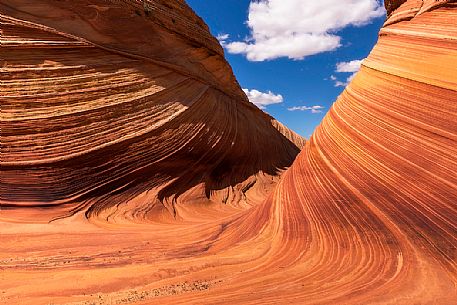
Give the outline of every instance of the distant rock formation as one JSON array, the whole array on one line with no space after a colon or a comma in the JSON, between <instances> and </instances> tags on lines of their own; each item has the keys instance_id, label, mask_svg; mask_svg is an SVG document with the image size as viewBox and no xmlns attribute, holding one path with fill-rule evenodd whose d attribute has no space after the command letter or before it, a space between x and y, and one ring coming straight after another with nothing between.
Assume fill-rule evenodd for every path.
<instances>
[{"instance_id":1,"label":"distant rock formation","mask_svg":"<svg viewBox=\"0 0 457 305\"><path fill-rule=\"evenodd\" d=\"M173 215L180 196L187 202L204 199L236 206L263 200L266 195L245 199L241 190L248 185L263 188L271 178L290 165L305 141L248 102L223 56L223 50L202 20L193 13L183 1L113 1L28 1L6 0L0 3L2 40L2 103L1 134L2 156L1 203L3 207L55 207L42 212L44 219L69 215L87 209L87 215L92 215L148 192L148 199L139 204L148 212L152 205L165 206Z\"/></svg>"},{"instance_id":2,"label":"distant rock formation","mask_svg":"<svg viewBox=\"0 0 457 305\"><path fill-rule=\"evenodd\" d=\"M2 34L2 126L2 164L1 199L9 208L0 212L0 226L0 303L11 304L401 304L454 304L457 299L457 17L457 1L385 1L389 16L380 34L379 41L351 83L340 96L290 168L278 180L274 175L293 160L303 140L246 101L219 47L199 18L181 1L50 1L3 0L0 5ZM48 224L25 223L49 218L56 219ZM170 221L174 210L182 221Z\"/></svg>"}]
</instances>

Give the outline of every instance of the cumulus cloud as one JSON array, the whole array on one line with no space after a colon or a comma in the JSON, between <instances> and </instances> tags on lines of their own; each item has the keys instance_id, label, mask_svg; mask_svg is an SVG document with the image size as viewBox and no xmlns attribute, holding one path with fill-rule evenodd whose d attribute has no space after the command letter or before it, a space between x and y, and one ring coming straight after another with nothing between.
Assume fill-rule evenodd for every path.
<instances>
[{"instance_id":1,"label":"cumulus cloud","mask_svg":"<svg viewBox=\"0 0 457 305\"><path fill-rule=\"evenodd\" d=\"M225 46L226 44L226 40L227 40L231 37L229 36L231 35L222 33L216 36L216 37L218 41L219 41L222 46Z\"/></svg>"},{"instance_id":2,"label":"cumulus cloud","mask_svg":"<svg viewBox=\"0 0 457 305\"><path fill-rule=\"evenodd\" d=\"M345 81L336 80L334 84L335 87L345 87L350 83L347 80Z\"/></svg>"},{"instance_id":3,"label":"cumulus cloud","mask_svg":"<svg viewBox=\"0 0 457 305\"><path fill-rule=\"evenodd\" d=\"M363 61L364 60L351 60L353 61L345 62L340 62L336 64L336 68L335 72L338 73L351 73L351 75L347 76L345 81L338 80L338 79L335 75L331 75L330 78L334 82L334 86L337 87L346 87L352 80L355 76L356 74L359 70Z\"/></svg>"},{"instance_id":4,"label":"cumulus cloud","mask_svg":"<svg viewBox=\"0 0 457 305\"><path fill-rule=\"evenodd\" d=\"M322 110L326 108L325 107L318 105L314 105L316 106L296 106L288 108L289 111L310 111L310 112L315 114L318 113L322 113Z\"/></svg>"},{"instance_id":5,"label":"cumulus cloud","mask_svg":"<svg viewBox=\"0 0 457 305\"><path fill-rule=\"evenodd\" d=\"M261 109L264 109L269 105L281 103L283 102L283 97L279 94L275 94L270 91L266 92L262 92L255 89L250 90L248 89L243 89L250 101L254 104Z\"/></svg>"},{"instance_id":6,"label":"cumulus cloud","mask_svg":"<svg viewBox=\"0 0 457 305\"><path fill-rule=\"evenodd\" d=\"M364 60L354 60L347 62L343 62L337 63L336 68L336 72L343 73L352 73L357 72L360 68L363 61Z\"/></svg>"},{"instance_id":7,"label":"cumulus cloud","mask_svg":"<svg viewBox=\"0 0 457 305\"><path fill-rule=\"evenodd\" d=\"M304 57L336 49L341 45L341 37L335 33L348 26L361 26L368 23L373 19L385 15L385 10L380 0L259 0L252 0L249 7L249 15L247 24L250 29L250 36L244 41L227 42L228 37L224 37L222 45L232 54L243 54L251 61L261 61L284 57L296 60L303 59Z\"/></svg>"}]
</instances>

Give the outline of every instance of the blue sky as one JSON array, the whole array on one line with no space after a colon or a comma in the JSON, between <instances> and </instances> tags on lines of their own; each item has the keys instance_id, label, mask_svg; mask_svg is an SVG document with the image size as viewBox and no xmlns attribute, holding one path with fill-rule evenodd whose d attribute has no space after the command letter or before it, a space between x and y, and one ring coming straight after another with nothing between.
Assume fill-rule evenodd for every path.
<instances>
[{"instance_id":1,"label":"blue sky","mask_svg":"<svg viewBox=\"0 0 457 305\"><path fill-rule=\"evenodd\" d=\"M241 86L249 90L248 94L254 102L276 103L264 106L264 110L296 132L307 138L311 135L337 97L342 92L347 81L361 63L357 61L366 57L376 42L379 30L383 23L385 14L381 3L376 0L313 0L263 0L252 5L250 0L186 0L189 5L202 17L209 26L213 35L220 37L227 57Z\"/></svg>"}]
</instances>

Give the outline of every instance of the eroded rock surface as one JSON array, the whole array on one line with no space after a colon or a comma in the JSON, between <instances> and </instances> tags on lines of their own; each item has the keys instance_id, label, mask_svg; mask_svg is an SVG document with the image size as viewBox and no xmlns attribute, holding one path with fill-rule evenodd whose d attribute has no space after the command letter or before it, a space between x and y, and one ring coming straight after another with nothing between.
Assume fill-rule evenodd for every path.
<instances>
[{"instance_id":1,"label":"eroded rock surface","mask_svg":"<svg viewBox=\"0 0 457 305\"><path fill-rule=\"evenodd\" d=\"M457 40L457 3L453 1L386 1L389 15L378 42L355 78L342 94L273 191L277 171L291 163L303 141L248 103L222 56L222 51L201 21L180 1L152 1L146 11L140 1L42 1L3 0L0 5L2 32L2 117L2 201L10 207L0 213L0 302L7 304L408 304L454 304L457 297ZM110 28L111 22L128 22L134 20L131 27ZM53 218L52 223L36 223Z\"/></svg>"},{"instance_id":2,"label":"eroded rock surface","mask_svg":"<svg viewBox=\"0 0 457 305\"><path fill-rule=\"evenodd\" d=\"M279 173L291 164L305 141L250 103L236 81L217 40L210 35L207 26L181 1L124 1L1 1L2 38L2 166L1 199L3 207L48 207L38 213L31 209L18 211L18 217L30 216L31 221L48 220L84 211L90 217L143 195L131 213L144 218L154 217L152 210L165 206L172 217L179 218L179 201L212 201L234 207L249 206L264 199ZM247 187L254 189L252 198L247 198L242 190Z\"/></svg>"}]
</instances>

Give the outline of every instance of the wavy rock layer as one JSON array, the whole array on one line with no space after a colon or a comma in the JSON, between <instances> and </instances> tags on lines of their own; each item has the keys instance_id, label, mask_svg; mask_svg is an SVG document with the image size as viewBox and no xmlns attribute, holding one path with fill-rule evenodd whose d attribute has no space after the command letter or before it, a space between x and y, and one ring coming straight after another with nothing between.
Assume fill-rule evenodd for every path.
<instances>
[{"instance_id":1,"label":"wavy rock layer","mask_svg":"<svg viewBox=\"0 0 457 305\"><path fill-rule=\"evenodd\" d=\"M86 203L98 217L90 217L90 223L82 213L47 224L24 224L0 223L2 250L0 254L0 300L10 304L148 304L155 303L190 304L454 304L457 297L457 107L457 3L453 1L409 1L386 1L390 16L381 32L379 41L355 78L341 96L267 200L238 209L210 208L199 186L186 189L177 208L184 222L169 224L146 221L146 215L161 215L152 204L158 194L144 186L144 172L117 189L108 184L100 196L89 197ZM254 136L245 142L252 150L249 162L271 162L271 156L281 154L273 137L268 142ZM94 159L111 169L113 176L126 167L132 170L144 156L131 163L124 161L128 153L105 163L100 161L109 154L116 156L125 146L114 146ZM56 172L48 172L41 177L43 184L35 187L37 176L24 176L20 195L43 194L42 189L56 183ZM173 95L183 100L202 92L216 96L224 82L216 76L210 88L198 90L195 80L188 80L190 89L174 87ZM226 133L232 120L216 114L229 106L221 102L205 113L205 107L197 108L194 115L206 113L204 121L219 117L210 127ZM242 188L241 193L233 192L233 197L262 198L268 188L266 180L258 175L253 177L265 187L252 188L252 180ZM5 169L13 184L28 164L16 164L12 157ZM83 172L72 174L80 179L61 189L65 196L92 176ZM208 145L206 149L213 150L203 160L218 154L226 156L244 151L243 146L224 155L224 147ZM125 110L128 122L140 122L151 117L145 113ZM35 153L31 160L40 160L39 149L30 150L23 144L23 158ZM56 153L44 154L41 158L62 158L54 145L46 148ZM174 160L185 159L209 136ZM63 156L68 156L84 144L83 137L77 137L78 145ZM246 118L251 108L242 104L239 116ZM253 131L263 132L262 125L260 119L252 124ZM35 206L33 214L49 213L59 207L41 210ZM135 73L128 71L121 81L134 81ZM117 127L106 136L131 132ZM42 109L22 112L39 118ZM14 210L7 213L19 221L22 213ZM288 139L294 139L282 127L273 123ZM156 153L174 145L167 141ZM109 94L101 90L108 102L116 90ZM274 143L266 150L257 143ZM172 189L179 188L188 179L179 181ZM8 191L8 202L18 202ZM192 101L183 113L192 113ZM18 117L2 112L6 120ZM144 117L137 120L128 117L133 114ZM237 168L226 173L240 175ZM12 15L2 3L2 12ZM215 162L209 159L203 169ZM8 74L7 81L14 83L14 79ZM164 83L177 79L165 77ZM171 177L158 176L166 182ZM153 67L142 63L147 71ZM106 120L97 118L95 125ZM43 169L37 164L29 168ZM410 12L419 3L420 9Z\"/></svg>"},{"instance_id":2,"label":"wavy rock layer","mask_svg":"<svg viewBox=\"0 0 457 305\"><path fill-rule=\"evenodd\" d=\"M303 139L278 123L247 101L223 56L223 52L217 40L210 35L206 26L183 2L155 1L143 5L134 1L101 1L2 1L1 12L3 63L1 78L2 102L1 140L2 158L1 204L5 207L48 207L49 213L19 212L24 216L30 214L33 221L47 220L85 210L88 216L98 215L103 211L148 192L148 199L132 210L137 217L148 218L150 209L164 206L177 218L178 197L187 201L204 199L231 206L247 206L266 197L266 193L262 191L270 182L281 170L290 165L304 143ZM242 189L254 187L260 196L247 199Z\"/></svg>"}]
</instances>

